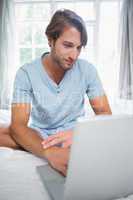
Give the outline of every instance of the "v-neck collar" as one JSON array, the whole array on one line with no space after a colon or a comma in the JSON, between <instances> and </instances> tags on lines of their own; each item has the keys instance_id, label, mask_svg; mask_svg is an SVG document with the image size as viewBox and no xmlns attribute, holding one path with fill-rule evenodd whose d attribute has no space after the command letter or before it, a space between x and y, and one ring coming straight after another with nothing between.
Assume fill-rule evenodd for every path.
<instances>
[{"instance_id":1,"label":"v-neck collar","mask_svg":"<svg viewBox=\"0 0 133 200\"><path fill-rule=\"evenodd\" d=\"M41 56L39 60L40 64L40 67L42 75L43 77L45 74L45 77L50 85L54 86L53 87L58 89L59 88L63 87L64 83L65 83L67 78L69 77L67 76L70 76L72 69L72 68L67 71L66 72L58 85L48 74L44 66L43 67L42 58ZM44 56L43 57L47 54L46 53L42 55Z\"/></svg>"}]
</instances>

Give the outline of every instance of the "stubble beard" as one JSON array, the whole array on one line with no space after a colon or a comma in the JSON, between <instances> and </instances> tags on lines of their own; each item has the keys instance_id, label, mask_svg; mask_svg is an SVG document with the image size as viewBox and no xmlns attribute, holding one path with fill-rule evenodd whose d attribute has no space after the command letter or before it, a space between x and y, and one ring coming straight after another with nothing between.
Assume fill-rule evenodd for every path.
<instances>
[{"instance_id":1,"label":"stubble beard","mask_svg":"<svg viewBox=\"0 0 133 200\"><path fill-rule=\"evenodd\" d=\"M64 58L59 58L59 57L56 52L57 51L53 50L51 55L52 55L53 62L55 63L57 67L61 68L64 72L68 70L69 69L65 68L65 65L63 63L63 61L62 63L63 59ZM62 61L61 61L61 60L62 60Z\"/></svg>"}]
</instances>

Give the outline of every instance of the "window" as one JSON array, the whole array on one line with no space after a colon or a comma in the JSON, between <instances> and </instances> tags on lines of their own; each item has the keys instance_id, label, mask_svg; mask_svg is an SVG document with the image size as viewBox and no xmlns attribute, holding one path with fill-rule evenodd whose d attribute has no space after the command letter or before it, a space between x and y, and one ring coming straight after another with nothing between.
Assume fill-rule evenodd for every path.
<instances>
[{"instance_id":1,"label":"window","mask_svg":"<svg viewBox=\"0 0 133 200\"><path fill-rule=\"evenodd\" d=\"M118 80L117 81L118 75L118 42L119 24L120 6L119 1L102 1L100 4L100 12L99 31L99 36L98 40L99 44L98 49L98 62L97 60L100 76L101 78L106 91L107 91L110 96L110 98L116 94L116 92Z\"/></svg>"},{"instance_id":2,"label":"window","mask_svg":"<svg viewBox=\"0 0 133 200\"><path fill-rule=\"evenodd\" d=\"M45 34L45 29L47 25L48 24L52 14L58 9L65 8L70 9L75 11L80 15L82 16L86 23L87 29L87 30L89 37L88 44L86 48L82 53L82 57L87 57L89 61L94 62L96 58L95 50L94 46L95 46L94 34L96 27L96 15L94 5L95 5L93 1L58 1L54 0L56 1L15 1L16 24L16 28L18 41L17 45L18 49L18 65L21 65L25 63L30 61L36 57L41 55L43 51L48 51L48 47L47 40ZM89 56L88 57L88 52L89 52Z\"/></svg>"},{"instance_id":3,"label":"window","mask_svg":"<svg viewBox=\"0 0 133 200\"><path fill-rule=\"evenodd\" d=\"M45 29L47 25L50 18L50 4L48 3L35 3L31 1L29 2L24 1L22 2L17 2L15 3L16 23L17 37L18 41L17 45L18 51L18 65L22 65L27 62L29 62L33 59L38 56L43 52L47 50L48 50L48 46L47 41L45 35Z\"/></svg>"},{"instance_id":4,"label":"window","mask_svg":"<svg viewBox=\"0 0 133 200\"><path fill-rule=\"evenodd\" d=\"M80 56L95 64L96 64L98 70L106 92L109 97L112 98L112 94L115 95L117 82L118 66L118 51L117 47L118 41L119 16L120 10L120 0L62 0L15 0L16 25L17 39L17 43L18 53L16 57L18 58L17 62L17 66L21 66L23 64L32 60L36 57L40 56L43 52L49 50L45 33L45 29L50 19L52 14L58 9L63 8L67 8L73 10L83 17L87 27L88 37L88 43L86 47L82 52Z\"/></svg>"}]
</instances>

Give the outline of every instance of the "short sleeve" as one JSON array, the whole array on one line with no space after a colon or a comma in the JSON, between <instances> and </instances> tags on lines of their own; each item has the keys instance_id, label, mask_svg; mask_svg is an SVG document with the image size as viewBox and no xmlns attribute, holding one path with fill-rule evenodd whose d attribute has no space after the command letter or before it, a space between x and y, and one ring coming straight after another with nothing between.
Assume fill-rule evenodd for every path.
<instances>
[{"instance_id":1,"label":"short sleeve","mask_svg":"<svg viewBox=\"0 0 133 200\"><path fill-rule=\"evenodd\" d=\"M17 71L16 76L14 81L13 94L12 99L12 103L31 103L32 97L32 89L30 80L28 76L28 73L22 68L21 68Z\"/></svg>"},{"instance_id":2,"label":"short sleeve","mask_svg":"<svg viewBox=\"0 0 133 200\"><path fill-rule=\"evenodd\" d=\"M87 91L86 92L89 99L92 99L99 96L103 96L105 93L104 89L103 88L102 84L97 72L96 68L92 65L91 66L89 70L88 81Z\"/></svg>"}]
</instances>

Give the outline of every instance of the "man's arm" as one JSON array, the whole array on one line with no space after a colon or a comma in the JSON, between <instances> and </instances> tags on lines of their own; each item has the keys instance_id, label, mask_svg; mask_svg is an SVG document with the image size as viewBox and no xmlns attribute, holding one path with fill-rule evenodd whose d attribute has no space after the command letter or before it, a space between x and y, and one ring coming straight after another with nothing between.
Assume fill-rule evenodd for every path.
<instances>
[{"instance_id":1,"label":"man's arm","mask_svg":"<svg viewBox=\"0 0 133 200\"><path fill-rule=\"evenodd\" d=\"M45 153L41 147L42 138L41 137L37 132L37 131L32 129L27 126L29 120L30 112L31 107L30 104L24 104L20 103L22 104L12 104L12 111L11 120L11 124L10 129L11 127L11 132L12 136L17 143L25 149L30 152L31 152L36 155L40 157L45 158Z\"/></svg>"},{"instance_id":2,"label":"man's arm","mask_svg":"<svg viewBox=\"0 0 133 200\"><path fill-rule=\"evenodd\" d=\"M43 140L36 130L32 129L27 126L30 114L31 107L30 104L27 104L22 103L18 104L12 104L12 109L11 124L10 129L11 127L11 132L12 136L16 142L26 150L42 158L46 158L51 165L53 167L57 170L66 175L67 164L69 155L69 150L64 148L54 147L49 148L46 150L43 149L42 144L41 144Z\"/></svg>"},{"instance_id":3,"label":"man's arm","mask_svg":"<svg viewBox=\"0 0 133 200\"><path fill-rule=\"evenodd\" d=\"M102 96L96 97L93 99L89 100L90 102L90 104L92 108L96 115L107 115L105 114L109 115L112 114L111 109L109 105L108 100L106 95Z\"/></svg>"}]
</instances>

